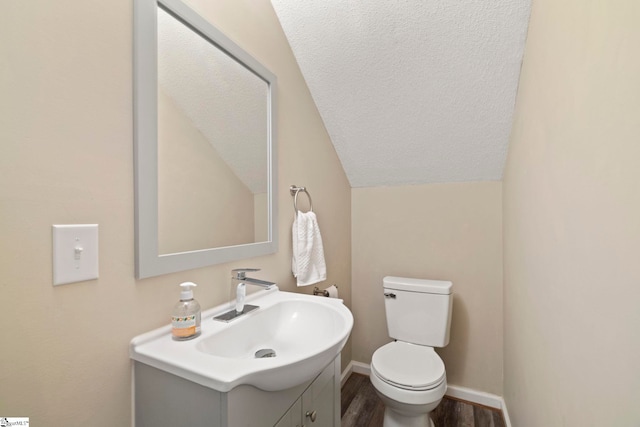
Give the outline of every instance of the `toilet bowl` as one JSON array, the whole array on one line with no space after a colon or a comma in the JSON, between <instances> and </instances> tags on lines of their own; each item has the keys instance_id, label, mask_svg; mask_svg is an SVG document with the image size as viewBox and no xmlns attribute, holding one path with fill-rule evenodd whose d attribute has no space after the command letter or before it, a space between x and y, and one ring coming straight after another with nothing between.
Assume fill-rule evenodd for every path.
<instances>
[{"instance_id":1,"label":"toilet bowl","mask_svg":"<svg viewBox=\"0 0 640 427\"><path fill-rule=\"evenodd\" d=\"M447 385L444 364L432 347L423 346L397 341L388 344L376 350L372 358L370 378L376 392L385 405L384 427L433 427L434 425L428 414L437 407L446 392Z\"/></svg>"},{"instance_id":2,"label":"toilet bowl","mask_svg":"<svg viewBox=\"0 0 640 427\"><path fill-rule=\"evenodd\" d=\"M387 276L383 280L387 325L390 337L395 340L377 349L372 356L370 378L376 392L385 405L383 427L435 427L429 415L440 403L447 389L445 365L433 348L448 345L451 319L452 296L451 292L452 284L446 281L415 279Z\"/></svg>"}]
</instances>

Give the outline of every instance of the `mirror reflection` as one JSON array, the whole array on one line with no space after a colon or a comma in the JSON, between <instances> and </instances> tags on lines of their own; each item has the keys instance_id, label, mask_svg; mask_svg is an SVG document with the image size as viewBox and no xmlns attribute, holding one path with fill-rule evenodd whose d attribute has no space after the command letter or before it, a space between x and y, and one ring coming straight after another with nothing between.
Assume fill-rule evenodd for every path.
<instances>
[{"instance_id":1,"label":"mirror reflection","mask_svg":"<svg viewBox=\"0 0 640 427\"><path fill-rule=\"evenodd\" d=\"M278 250L276 109L277 101L277 77L194 10L180 0L134 0L134 146L135 180L136 278L144 278L270 254Z\"/></svg>"},{"instance_id":2,"label":"mirror reflection","mask_svg":"<svg viewBox=\"0 0 640 427\"><path fill-rule=\"evenodd\" d=\"M269 110L269 86L265 81L160 6L157 13L158 118L158 254L168 254L268 241Z\"/></svg>"}]
</instances>

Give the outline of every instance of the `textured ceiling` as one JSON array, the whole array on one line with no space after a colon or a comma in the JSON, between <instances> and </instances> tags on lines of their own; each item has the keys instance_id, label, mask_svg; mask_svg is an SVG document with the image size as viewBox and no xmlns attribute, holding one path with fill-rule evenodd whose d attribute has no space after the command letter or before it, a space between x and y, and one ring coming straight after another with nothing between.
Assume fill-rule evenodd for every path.
<instances>
[{"instance_id":1,"label":"textured ceiling","mask_svg":"<svg viewBox=\"0 0 640 427\"><path fill-rule=\"evenodd\" d=\"M431 1L411 0L271 0L276 12L350 182L353 187L468 181L501 180L503 172L530 9L530 0L435 0Z\"/></svg>"}]
</instances>

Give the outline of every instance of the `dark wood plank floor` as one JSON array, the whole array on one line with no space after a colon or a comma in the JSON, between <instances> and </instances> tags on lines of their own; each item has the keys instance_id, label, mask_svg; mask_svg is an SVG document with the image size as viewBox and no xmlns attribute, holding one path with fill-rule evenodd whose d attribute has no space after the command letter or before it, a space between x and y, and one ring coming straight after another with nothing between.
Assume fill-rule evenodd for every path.
<instances>
[{"instance_id":1,"label":"dark wood plank floor","mask_svg":"<svg viewBox=\"0 0 640 427\"><path fill-rule=\"evenodd\" d=\"M384 410L384 405L377 395L368 377L360 374L351 374L342 388L341 394L342 420L342 427L382 427ZM501 411L494 409L451 398L445 397L438 407L433 411L431 415L436 427L505 427Z\"/></svg>"}]
</instances>

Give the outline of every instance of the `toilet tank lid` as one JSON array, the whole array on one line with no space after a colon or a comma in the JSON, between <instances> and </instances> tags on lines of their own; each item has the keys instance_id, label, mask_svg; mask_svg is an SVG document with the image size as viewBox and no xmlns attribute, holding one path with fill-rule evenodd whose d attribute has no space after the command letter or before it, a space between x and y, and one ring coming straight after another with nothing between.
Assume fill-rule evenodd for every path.
<instances>
[{"instance_id":1,"label":"toilet tank lid","mask_svg":"<svg viewBox=\"0 0 640 427\"><path fill-rule=\"evenodd\" d=\"M448 281L433 280L409 278L390 276L386 276L383 280L384 288L407 291L437 294L451 294L452 286L452 282Z\"/></svg>"}]
</instances>

